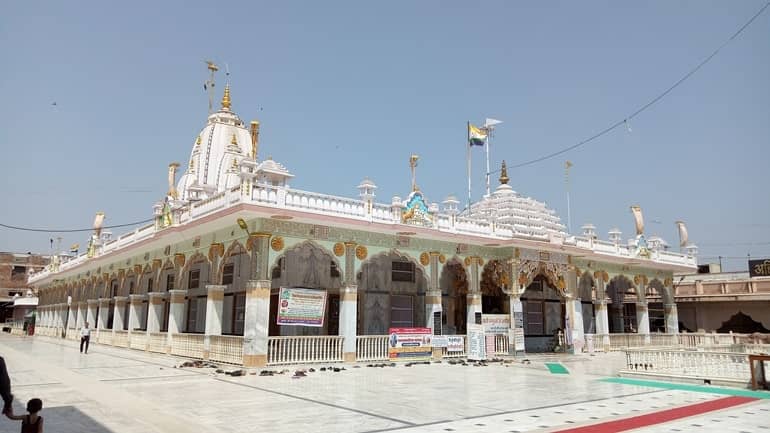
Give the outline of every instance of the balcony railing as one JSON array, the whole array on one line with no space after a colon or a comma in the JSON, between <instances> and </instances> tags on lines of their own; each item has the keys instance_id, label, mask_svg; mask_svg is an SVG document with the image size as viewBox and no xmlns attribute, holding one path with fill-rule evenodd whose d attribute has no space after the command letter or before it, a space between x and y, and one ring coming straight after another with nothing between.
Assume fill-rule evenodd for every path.
<instances>
[{"instance_id":1,"label":"balcony railing","mask_svg":"<svg viewBox=\"0 0 770 433\"><path fill-rule=\"evenodd\" d=\"M269 337L268 342L268 365L285 364L296 364L336 362L342 362L343 358L342 349L343 337L335 336L304 336L300 337Z\"/></svg>"}]
</instances>

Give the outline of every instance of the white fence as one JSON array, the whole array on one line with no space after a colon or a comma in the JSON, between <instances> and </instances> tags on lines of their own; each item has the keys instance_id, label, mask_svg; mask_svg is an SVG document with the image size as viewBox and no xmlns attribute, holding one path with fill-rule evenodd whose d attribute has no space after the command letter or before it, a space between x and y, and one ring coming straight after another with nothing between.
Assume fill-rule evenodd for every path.
<instances>
[{"instance_id":1,"label":"white fence","mask_svg":"<svg viewBox=\"0 0 770 433\"><path fill-rule=\"evenodd\" d=\"M239 336L225 336L209 336L210 342L209 360L219 362L234 364L242 364L243 360L243 337Z\"/></svg>"},{"instance_id":2,"label":"white fence","mask_svg":"<svg viewBox=\"0 0 770 433\"><path fill-rule=\"evenodd\" d=\"M332 362L342 362L343 358L342 349L343 337L337 336L300 336L296 337L268 337L268 365L309 363Z\"/></svg>"},{"instance_id":3,"label":"white fence","mask_svg":"<svg viewBox=\"0 0 770 433\"><path fill-rule=\"evenodd\" d=\"M389 360L388 351L388 335L372 335L370 336L357 336L356 347L356 357L357 361L367 362L370 361L385 361Z\"/></svg>"},{"instance_id":4,"label":"white fence","mask_svg":"<svg viewBox=\"0 0 770 433\"><path fill-rule=\"evenodd\" d=\"M745 353L727 352L710 352L686 350L672 350L626 349L627 365L625 372L636 373L652 373L698 379L728 380L746 382L750 381L750 368L748 362L748 357Z\"/></svg>"}]
</instances>

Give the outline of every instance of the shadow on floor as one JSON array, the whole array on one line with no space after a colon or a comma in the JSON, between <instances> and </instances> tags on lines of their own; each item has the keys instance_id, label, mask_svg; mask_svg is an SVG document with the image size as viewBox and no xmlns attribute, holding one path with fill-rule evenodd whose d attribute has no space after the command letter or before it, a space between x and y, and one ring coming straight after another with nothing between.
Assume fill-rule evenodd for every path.
<instances>
[{"instance_id":1,"label":"shadow on floor","mask_svg":"<svg viewBox=\"0 0 770 433\"><path fill-rule=\"evenodd\" d=\"M94 419L72 406L45 407L44 403L44 407L40 414L44 420L44 428L46 432L69 433L116 433ZM13 421L4 416L0 415L0 433L15 433L21 430L21 421ZM25 403L15 400L14 403L14 414L26 414L25 407Z\"/></svg>"}]
</instances>

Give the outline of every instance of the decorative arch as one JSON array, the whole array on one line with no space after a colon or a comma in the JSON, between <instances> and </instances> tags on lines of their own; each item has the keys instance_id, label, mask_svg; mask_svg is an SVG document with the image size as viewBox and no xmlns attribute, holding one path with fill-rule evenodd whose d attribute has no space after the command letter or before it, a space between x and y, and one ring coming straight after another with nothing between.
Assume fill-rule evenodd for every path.
<instances>
[{"instance_id":1,"label":"decorative arch","mask_svg":"<svg viewBox=\"0 0 770 433\"><path fill-rule=\"evenodd\" d=\"M576 297L584 301L597 299L598 295L596 292L596 284L594 279L590 272L583 272L578 281Z\"/></svg>"},{"instance_id":2,"label":"decorative arch","mask_svg":"<svg viewBox=\"0 0 770 433\"><path fill-rule=\"evenodd\" d=\"M566 297L566 283L563 276L567 269L567 265L538 261L525 261L521 264L518 281L521 287L526 288L530 286L536 277L540 276L545 279L550 286L557 289L560 293L562 297Z\"/></svg>"},{"instance_id":3,"label":"decorative arch","mask_svg":"<svg viewBox=\"0 0 770 433\"><path fill-rule=\"evenodd\" d=\"M198 251L196 251L192 256L186 259L183 267L181 268L179 280L179 289L188 289L188 284L189 272L192 266L201 263L205 266L208 266L210 269L210 262L207 257Z\"/></svg>"},{"instance_id":4,"label":"decorative arch","mask_svg":"<svg viewBox=\"0 0 770 433\"><path fill-rule=\"evenodd\" d=\"M467 308L467 296L469 288L469 277L464 265L462 258L455 256L447 260L441 271L439 278L439 286L443 295L442 300L442 308L445 332L449 334L462 334L466 333Z\"/></svg>"},{"instance_id":5,"label":"decorative arch","mask_svg":"<svg viewBox=\"0 0 770 433\"><path fill-rule=\"evenodd\" d=\"M646 287L646 296L660 296L661 302L664 304L670 304L674 303L674 298L672 292L672 290L668 287L661 281L657 278L655 278L650 281Z\"/></svg>"},{"instance_id":6,"label":"decorative arch","mask_svg":"<svg viewBox=\"0 0 770 433\"><path fill-rule=\"evenodd\" d=\"M224 276L224 269L227 264L231 263L231 260L234 256L242 254L245 255L247 262L246 266L247 272L250 266L251 259L244 245L243 245L237 240L230 244L227 248L219 264L217 274L218 279L217 284L222 284Z\"/></svg>"},{"instance_id":7,"label":"decorative arch","mask_svg":"<svg viewBox=\"0 0 770 433\"><path fill-rule=\"evenodd\" d=\"M274 259L269 268L270 272L269 276L271 280L285 281L287 285L296 286L323 288L340 288L344 277L342 268L335 254L313 240L306 240L286 249ZM328 270L318 267L318 261L328 259L330 264ZM298 273L293 275L286 270L290 268L299 268ZM328 280L325 279L325 273L329 273ZM286 280L287 274L291 279ZM335 278L339 282L334 282ZM273 281L274 286L277 281Z\"/></svg>"}]
</instances>

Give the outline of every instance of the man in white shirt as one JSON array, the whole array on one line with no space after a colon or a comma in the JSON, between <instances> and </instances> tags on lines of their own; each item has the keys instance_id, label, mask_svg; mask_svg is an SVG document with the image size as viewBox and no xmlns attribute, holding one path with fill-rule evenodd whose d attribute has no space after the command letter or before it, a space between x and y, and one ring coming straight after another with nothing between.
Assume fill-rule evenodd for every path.
<instances>
[{"instance_id":1,"label":"man in white shirt","mask_svg":"<svg viewBox=\"0 0 770 433\"><path fill-rule=\"evenodd\" d=\"M80 352L87 354L90 338L90 332L89 323L85 322L84 326L80 330L81 339L80 344ZM84 343L85 345L85 353L84 350Z\"/></svg>"}]
</instances>

